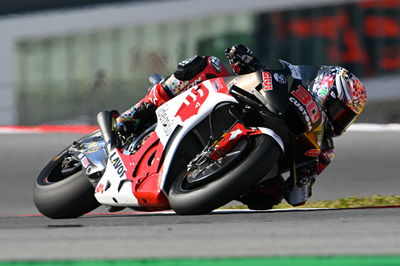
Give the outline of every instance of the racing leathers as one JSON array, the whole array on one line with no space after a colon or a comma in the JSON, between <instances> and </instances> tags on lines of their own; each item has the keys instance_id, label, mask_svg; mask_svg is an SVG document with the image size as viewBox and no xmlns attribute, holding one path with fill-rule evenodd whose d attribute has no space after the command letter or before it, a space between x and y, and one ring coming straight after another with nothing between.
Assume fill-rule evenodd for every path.
<instances>
[{"instance_id":1,"label":"racing leathers","mask_svg":"<svg viewBox=\"0 0 400 266\"><path fill-rule=\"evenodd\" d=\"M253 188L249 190L249 192L242 195L239 200L246 204L252 209L267 209L281 202L283 196L287 202L293 206L298 206L302 205L311 197L312 191L312 187L317 177L330 163L334 156L334 148L331 130L328 124L325 124L322 133L321 151L318 153L304 155L301 161L304 161L301 167L296 168L296 181L293 185L293 178L287 178L286 182L278 172L275 178L271 178L260 182ZM225 54L229 61L233 70L240 75L249 73L260 70L267 70L274 74L276 73L280 78L282 73L279 71L271 71L266 67L255 57L253 52L248 48L241 44L237 44L225 50Z\"/></svg>"},{"instance_id":2,"label":"racing leathers","mask_svg":"<svg viewBox=\"0 0 400 266\"><path fill-rule=\"evenodd\" d=\"M126 135L132 132L139 131L141 127L145 126L146 124L155 120L155 114L154 112L156 108L177 95L199 83L208 79L219 77L229 76L230 73L219 59L213 56L200 56L196 55L179 63L176 71L170 76L153 85L148 91L145 97L132 107L120 115L116 120L116 127L118 132L123 135Z\"/></svg>"},{"instance_id":3,"label":"racing leathers","mask_svg":"<svg viewBox=\"0 0 400 266\"><path fill-rule=\"evenodd\" d=\"M196 55L179 63L178 68L172 75L164 79L151 87L145 97L131 108L120 115L116 120L116 126L117 130L121 135L125 135L131 132L140 131L140 128L149 122L155 122L155 109L167 101L184 91L205 80L217 77L231 76L230 73L218 58L211 56L200 56ZM278 172L275 177L259 183L238 199L253 209L267 209L281 202L283 197L293 206L298 206L304 204L311 195L311 188L316 178L326 167L330 162L333 157L333 143L328 134L324 134L322 149L317 157L307 158L308 162L297 169L297 173L296 184L291 183L293 179L289 178L285 181ZM225 54L234 72L239 75L246 74L260 70L266 70L266 67L262 65L251 50L243 45L237 44L226 50Z\"/></svg>"}]
</instances>

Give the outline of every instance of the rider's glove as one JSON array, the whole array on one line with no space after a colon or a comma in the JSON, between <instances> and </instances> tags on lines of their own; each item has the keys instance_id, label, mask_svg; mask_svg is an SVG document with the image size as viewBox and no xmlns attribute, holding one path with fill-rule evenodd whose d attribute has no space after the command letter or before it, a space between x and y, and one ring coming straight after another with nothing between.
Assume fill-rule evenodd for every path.
<instances>
[{"instance_id":1,"label":"rider's glove","mask_svg":"<svg viewBox=\"0 0 400 266\"><path fill-rule=\"evenodd\" d=\"M253 72L262 69L263 67L259 60L255 57L253 51L247 47L241 44L236 44L229 48L225 49L225 55L236 74L245 74Z\"/></svg>"}]
</instances>

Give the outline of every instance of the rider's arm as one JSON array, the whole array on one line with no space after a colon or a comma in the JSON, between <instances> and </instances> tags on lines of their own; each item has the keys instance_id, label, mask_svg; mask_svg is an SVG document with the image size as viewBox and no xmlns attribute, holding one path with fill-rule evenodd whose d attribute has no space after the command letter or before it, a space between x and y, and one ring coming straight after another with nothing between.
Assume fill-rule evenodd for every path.
<instances>
[{"instance_id":1,"label":"rider's arm","mask_svg":"<svg viewBox=\"0 0 400 266\"><path fill-rule=\"evenodd\" d=\"M234 72L239 75L246 74L260 70L265 69L265 67L255 55L253 51L247 47L241 44L234 44L231 48L227 48L225 52L225 56L226 56Z\"/></svg>"},{"instance_id":2,"label":"rider's arm","mask_svg":"<svg viewBox=\"0 0 400 266\"><path fill-rule=\"evenodd\" d=\"M324 171L333 159L335 155L334 150L334 146L332 137L325 137L323 140L321 152L318 158L317 166L316 167L315 171L318 176L322 171Z\"/></svg>"},{"instance_id":3,"label":"rider's arm","mask_svg":"<svg viewBox=\"0 0 400 266\"><path fill-rule=\"evenodd\" d=\"M120 115L116 120L117 126L121 126L127 122L136 120L146 113L150 109L154 111L156 108L182 92L202 81L212 78L217 77L229 76L230 74L223 64L218 58L211 56L194 56L179 63L176 71L168 78L150 88L145 97L138 103ZM134 125L139 123L130 123Z\"/></svg>"},{"instance_id":4,"label":"rider's arm","mask_svg":"<svg viewBox=\"0 0 400 266\"><path fill-rule=\"evenodd\" d=\"M306 179L311 178L311 177L315 178L323 172L331 162L335 156L334 149L333 141L331 137L325 137L323 140L321 147L321 151L320 155L316 158L312 160L311 160L306 164L296 169L297 173L297 175L301 178L299 179L306 177Z\"/></svg>"}]
</instances>

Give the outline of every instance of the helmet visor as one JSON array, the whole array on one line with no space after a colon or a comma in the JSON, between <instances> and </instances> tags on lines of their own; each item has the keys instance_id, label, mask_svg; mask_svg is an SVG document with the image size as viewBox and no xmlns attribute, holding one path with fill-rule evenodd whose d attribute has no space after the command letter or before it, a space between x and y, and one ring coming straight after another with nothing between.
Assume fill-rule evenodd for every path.
<instances>
[{"instance_id":1,"label":"helmet visor","mask_svg":"<svg viewBox=\"0 0 400 266\"><path fill-rule=\"evenodd\" d=\"M345 104L338 100L333 100L335 101L327 101L326 105L327 111L328 116L334 128L334 134L337 135L341 135L357 118L357 114L348 107Z\"/></svg>"}]
</instances>

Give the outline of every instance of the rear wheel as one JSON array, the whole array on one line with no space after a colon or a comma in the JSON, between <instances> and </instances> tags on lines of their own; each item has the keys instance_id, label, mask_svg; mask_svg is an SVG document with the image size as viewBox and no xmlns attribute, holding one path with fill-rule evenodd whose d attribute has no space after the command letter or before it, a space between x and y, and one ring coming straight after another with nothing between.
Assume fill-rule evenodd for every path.
<instances>
[{"instance_id":1,"label":"rear wheel","mask_svg":"<svg viewBox=\"0 0 400 266\"><path fill-rule=\"evenodd\" d=\"M193 160L200 162L197 167L186 170L172 183L169 195L169 200L171 208L180 215L201 214L205 214L231 201L247 190L251 186L255 184L270 171L280 156L280 150L275 141L270 137L266 135L258 135L239 141L236 145L229 153L217 161L207 160ZM201 157L201 154L196 156Z\"/></svg>"},{"instance_id":2,"label":"rear wheel","mask_svg":"<svg viewBox=\"0 0 400 266\"><path fill-rule=\"evenodd\" d=\"M72 160L69 165L66 165L70 156L66 148L61 154L57 156L42 170L37 179L34 191L34 202L38 210L45 216L56 219L67 218L75 218L87 213L100 206L94 196L94 188L87 178L82 172L80 166L76 165L75 166Z\"/></svg>"}]
</instances>

